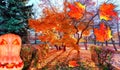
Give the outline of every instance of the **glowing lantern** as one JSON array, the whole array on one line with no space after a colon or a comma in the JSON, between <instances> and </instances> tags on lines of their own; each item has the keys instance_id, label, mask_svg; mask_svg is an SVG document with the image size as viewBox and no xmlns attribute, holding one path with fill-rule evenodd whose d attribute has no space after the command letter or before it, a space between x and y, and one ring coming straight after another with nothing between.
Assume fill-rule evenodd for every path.
<instances>
[{"instance_id":1,"label":"glowing lantern","mask_svg":"<svg viewBox=\"0 0 120 70\"><path fill-rule=\"evenodd\" d=\"M22 70L23 66L24 66L23 62L20 57L21 43L21 39L18 35L12 34L7 34L0 36L0 70Z\"/></svg>"}]
</instances>

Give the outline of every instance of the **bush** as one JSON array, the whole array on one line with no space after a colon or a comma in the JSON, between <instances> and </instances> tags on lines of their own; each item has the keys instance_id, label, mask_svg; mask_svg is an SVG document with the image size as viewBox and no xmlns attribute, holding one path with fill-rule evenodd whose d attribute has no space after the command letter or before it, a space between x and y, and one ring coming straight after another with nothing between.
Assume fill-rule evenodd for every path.
<instances>
[{"instance_id":1,"label":"bush","mask_svg":"<svg viewBox=\"0 0 120 70\"><path fill-rule=\"evenodd\" d=\"M102 70L112 70L113 68L111 64L112 59L114 52L113 50L106 47L101 47L91 46L91 58L96 64L99 68L102 68Z\"/></svg>"},{"instance_id":2,"label":"bush","mask_svg":"<svg viewBox=\"0 0 120 70\"><path fill-rule=\"evenodd\" d=\"M24 63L24 65L23 70L28 70L29 69L31 65L33 60L34 60L34 65L37 65L35 63L37 62L38 58L36 54L37 52L35 48L30 45L23 45L21 51L21 57Z\"/></svg>"},{"instance_id":3,"label":"bush","mask_svg":"<svg viewBox=\"0 0 120 70\"><path fill-rule=\"evenodd\" d=\"M39 64L41 63L48 52L48 48L46 47L49 47L44 44L38 45L25 44L27 45L22 45L21 51L21 55L20 53L22 59L24 63L24 65L23 70L28 70L34 68L36 68L34 70L40 69L39 68Z\"/></svg>"}]
</instances>

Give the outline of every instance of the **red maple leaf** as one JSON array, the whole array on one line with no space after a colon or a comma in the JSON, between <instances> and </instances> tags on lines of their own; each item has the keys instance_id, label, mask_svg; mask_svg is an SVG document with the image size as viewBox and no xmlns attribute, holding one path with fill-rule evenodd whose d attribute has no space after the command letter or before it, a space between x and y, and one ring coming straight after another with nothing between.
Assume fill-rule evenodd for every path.
<instances>
[{"instance_id":1,"label":"red maple leaf","mask_svg":"<svg viewBox=\"0 0 120 70\"><path fill-rule=\"evenodd\" d=\"M114 12L115 6L116 5L111 4L107 4L105 3L101 5L99 11L100 19L103 20L101 19L108 20L112 20L112 17L116 17L117 16L117 12L115 10Z\"/></svg>"},{"instance_id":2,"label":"red maple leaf","mask_svg":"<svg viewBox=\"0 0 120 70\"><path fill-rule=\"evenodd\" d=\"M94 33L96 37L96 40L100 42L103 42L108 40L112 37L110 28L104 25L106 24L102 23L101 22L99 30L98 28L96 28L94 29Z\"/></svg>"},{"instance_id":3,"label":"red maple leaf","mask_svg":"<svg viewBox=\"0 0 120 70\"><path fill-rule=\"evenodd\" d=\"M82 17L85 11L85 6L78 2L75 2L75 5L71 4L68 5L69 9L70 7L70 12L68 12L68 15L72 18L74 18L78 20L79 19Z\"/></svg>"}]
</instances>

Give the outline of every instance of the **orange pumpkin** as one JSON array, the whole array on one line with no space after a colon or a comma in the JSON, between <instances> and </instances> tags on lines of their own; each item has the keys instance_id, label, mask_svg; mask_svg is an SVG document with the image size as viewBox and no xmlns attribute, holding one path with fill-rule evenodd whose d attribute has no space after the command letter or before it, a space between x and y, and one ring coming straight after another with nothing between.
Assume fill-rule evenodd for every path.
<instances>
[{"instance_id":1,"label":"orange pumpkin","mask_svg":"<svg viewBox=\"0 0 120 70\"><path fill-rule=\"evenodd\" d=\"M21 39L18 35L12 34L4 34L6 35L1 35L0 38L0 70L22 70L23 66L24 66L23 62L20 57L21 43Z\"/></svg>"}]
</instances>

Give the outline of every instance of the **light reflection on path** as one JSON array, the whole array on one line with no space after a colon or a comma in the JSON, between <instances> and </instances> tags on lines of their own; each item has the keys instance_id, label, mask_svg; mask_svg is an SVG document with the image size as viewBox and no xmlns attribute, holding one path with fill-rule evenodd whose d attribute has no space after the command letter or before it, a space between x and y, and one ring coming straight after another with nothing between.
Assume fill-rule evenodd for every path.
<instances>
[{"instance_id":1,"label":"light reflection on path","mask_svg":"<svg viewBox=\"0 0 120 70\"><path fill-rule=\"evenodd\" d=\"M118 54L114 54L113 58L112 61L113 59L113 64L111 64L120 70L120 53Z\"/></svg>"}]
</instances>

